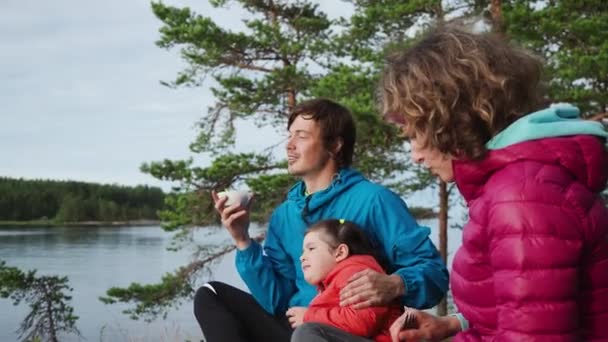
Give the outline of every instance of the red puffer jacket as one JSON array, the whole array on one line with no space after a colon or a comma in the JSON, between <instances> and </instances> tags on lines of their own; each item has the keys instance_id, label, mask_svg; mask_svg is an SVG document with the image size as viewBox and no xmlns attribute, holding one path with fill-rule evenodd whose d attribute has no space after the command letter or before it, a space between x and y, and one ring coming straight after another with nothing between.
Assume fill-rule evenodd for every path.
<instances>
[{"instance_id":1,"label":"red puffer jacket","mask_svg":"<svg viewBox=\"0 0 608 342\"><path fill-rule=\"evenodd\" d=\"M326 277L322 284L320 293L313 299L303 318L304 322L316 322L331 325L357 336L372 338L378 342L390 342L391 338L388 330L393 321L401 315L402 311L399 304L373 307L362 309L354 309L350 307L340 307L340 291L347 283L350 277L356 273L368 269L378 272L385 273L374 257L367 255L353 255L339 263Z\"/></svg>"},{"instance_id":2,"label":"red puffer jacket","mask_svg":"<svg viewBox=\"0 0 608 342\"><path fill-rule=\"evenodd\" d=\"M454 162L455 182L468 203L470 220L464 228L462 246L454 257L451 284L455 303L470 324L470 329L457 335L454 341L608 341L608 210L598 194L605 188L608 175L608 156L602 141L594 136L576 136L544 139L524 142L489 152L486 158L478 162Z\"/></svg>"}]
</instances>

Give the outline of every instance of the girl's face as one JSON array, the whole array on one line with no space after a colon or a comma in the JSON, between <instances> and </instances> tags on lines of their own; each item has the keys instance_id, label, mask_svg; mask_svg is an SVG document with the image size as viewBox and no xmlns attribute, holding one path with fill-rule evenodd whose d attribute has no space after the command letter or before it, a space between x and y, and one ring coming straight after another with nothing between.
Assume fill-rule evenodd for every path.
<instances>
[{"instance_id":1,"label":"girl's face","mask_svg":"<svg viewBox=\"0 0 608 342\"><path fill-rule=\"evenodd\" d=\"M342 252L344 247L333 248L330 244L326 242L329 238L323 231L311 231L305 235L303 245L303 252L300 258L302 268L305 280L312 285L319 285L338 262L345 258Z\"/></svg>"}]
</instances>

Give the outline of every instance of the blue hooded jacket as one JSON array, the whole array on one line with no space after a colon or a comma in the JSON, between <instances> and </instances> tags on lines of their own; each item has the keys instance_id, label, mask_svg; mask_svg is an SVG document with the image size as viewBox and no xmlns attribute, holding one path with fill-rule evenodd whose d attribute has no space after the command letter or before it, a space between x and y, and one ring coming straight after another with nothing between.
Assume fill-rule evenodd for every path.
<instances>
[{"instance_id":1,"label":"blue hooded jacket","mask_svg":"<svg viewBox=\"0 0 608 342\"><path fill-rule=\"evenodd\" d=\"M281 315L291 306L307 306L317 293L317 289L305 281L300 263L304 233L309 225L324 219L345 219L354 222L363 228L370 239L388 263L390 273L398 274L404 281L406 293L402 300L403 305L418 308L428 308L437 304L448 290L448 272L437 250L428 237L430 228L419 226L410 214L404 201L396 194L384 187L366 180L358 171L346 168L338 173L327 189L306 196L305 184L301 181L292 187L286 200L274 212L271 217L264 247L254 241L245 249L236 252L236 267L241 277L259 304L270 314Z\"/></svg>"}]
</instances>

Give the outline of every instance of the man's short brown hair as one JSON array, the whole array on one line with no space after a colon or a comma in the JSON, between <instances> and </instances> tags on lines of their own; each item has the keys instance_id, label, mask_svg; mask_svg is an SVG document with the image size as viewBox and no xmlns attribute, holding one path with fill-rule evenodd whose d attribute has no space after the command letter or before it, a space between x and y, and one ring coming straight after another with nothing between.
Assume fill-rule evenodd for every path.
<instances>
[{"instance_id":1,"label":"man's short brown hair","mask_svg":"<svg viewBox=\"0 0 608 342\"><path fill-rule=\"evenodd\" d=\"M324 146L328 151L332 150L336 143L342 141L342 146L338 152L334 157L337 163L339 168L350 167L352 163L354 151L354 146L356 138L356 128L352 114L347 108L338 103L328 99L323 98L319 98L302 102L295 107L289 116L287 129L289 129L296 118L300 116L308 120L313 120L318 123L320 128Z\"/></svg>"}]
</instances>

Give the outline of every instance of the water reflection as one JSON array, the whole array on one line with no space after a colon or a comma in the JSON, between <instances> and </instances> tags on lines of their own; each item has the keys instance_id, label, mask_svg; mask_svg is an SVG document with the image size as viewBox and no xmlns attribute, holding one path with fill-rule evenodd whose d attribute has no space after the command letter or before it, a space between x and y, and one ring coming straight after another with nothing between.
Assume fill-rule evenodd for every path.
<instances>
[{"instance_id":1,"label":"water reflection","mask_svg":"<svg viewBox=\"0 0 608 342\"><path fill-rule=\"evenodd\" d=\"M202 338L192 314L190 302L169 314L168 320L155 322L150 325L132 320L120 312L125 308L119 305L106 306L98 300L111 286L127 287L131 282L150 283L158 282L163 274L170 272L190 261L191 250L182 250L178 252L167 251L171 235L158 227L59 227L55 228L0 228L0 259L5 260L9 266L15 266L24 270L37 269L39 274L64 275L69 277L73 297L72 304L75 308L75 314L79 316L78 327L88 341L182 341L186 339L197 341ZM17 341L17 336L14 332L28 311L25 304L15 308L9 300L0 300L0 341ZM210 243L225 241L227 237L222 230L206 229L195 235L195 241ZM218 263L216 275L227 277L226 281L237 282L233 269L233 256ZM79 340L72 337L64 340L73 341Z\"/></svg>"}]
</instances>

